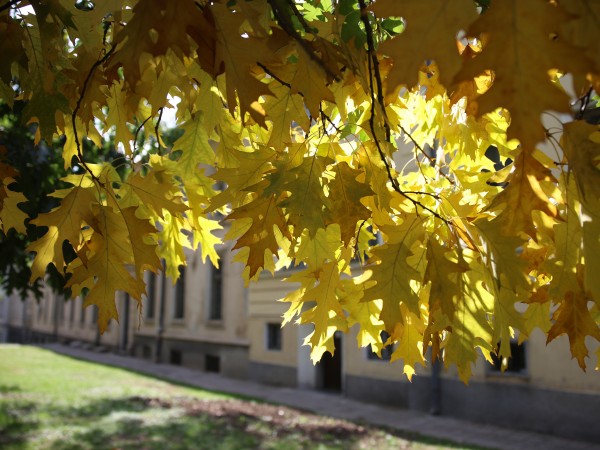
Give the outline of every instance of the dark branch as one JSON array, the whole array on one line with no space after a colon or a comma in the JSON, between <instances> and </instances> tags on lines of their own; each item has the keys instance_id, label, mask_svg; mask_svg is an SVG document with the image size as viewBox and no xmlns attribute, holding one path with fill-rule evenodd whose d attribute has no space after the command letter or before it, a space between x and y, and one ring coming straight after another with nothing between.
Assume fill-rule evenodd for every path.
<instances>
[{"instance_id":1,"label":"dark branch","mask_svg":"<svg viewBox=\"0 0 600 450\"><path fill-rule=\"evenodd\" d=\"M285 6L289 7L289 3L284 0L268 0L276 20L279 25L288 35L294 39L307 54L326 74L330 78L336 81L340 80L338 76L332 72L318 55L314 51L303 37L299 33L295 28L291 20L290 12L286 10Z\"/></svg>"},{"instance_id":2,"label":"dark branch","mask_svg":"<svg viewBox=\"0 0 600 450\"><path fill-rule=\"evenodd\" d=\"M290 8L299 21L302 26L306 32L313 34L315 34L314 33L311 28L308 24L303 16L297 8L296 4L295 4L294 0L287 0L287 2Z\"/></svg>"},{"instance_id":3,"label":"dark branch","mask_svg":"<svg viewBox=\"0 0 600 450\"><path fill-rule=\"evenodd\" d=\"M264 70L266 74L267 74L274 79L284 86L285 86L290 89L291 89L291 84L285 81L272 72L270 69L263 64L259 62L258 61L257 65ZM304 97L304 95L301 91L297 93L303 97Z\"/></svg>"},{"instance_id":4,"label":"dark branch","mask_svg":"<svg viewBox=\"0 0 600 450\"><path fill-rule=\"evenodd\" d=\"M133 148L134 153L137 152L137 141L139 133L144 126L144 125L154 116L150 115L137 127L134 137L134 150Z\"/></svg>"},{"instance_id":5,"label":"dark branch","mask_svg":"<svg viewBox=\"0 0 600 450\"><path fill-rule=\"evenodd\" d=\"M374 79L376 84L377 94L377 102L382 109L382 114L385 114L385 109L379 65L373 39L373 31L369 19L365 0L358 0L361 12L361 20L365 28L367 40L369 82L370 86L371 106L369 121L369 126L377 149L381 160L385 166L388 178L394 190L413 204L418 214L418 207L430 213L447 224L450 223L438 213L410 196L408 192L404 192L400 187L397 179L393 176L391 167L383 150L380 143L375 130L375 116L376 112L375 107L376 103L375 94ZM386 120L384 120L386 140L389 142L391 138L391 132ZM417 194L429 194L421 192Z\"/></svg>"},{"instance_id":6,"label":"dark branch","mask_svg":"<svg viewBox=\"0 0 600 450\"><path fill-rule=\"evenodd\" d=\"M161 154L161 147L159 133L159 128L162 118L164 108L162 107L158 109L159 114L158 119L157 121L154 129L157 142L158 149L158 153Z\"/></svg>"},{"instance_id":7,"label":"dark branch","mask_svg":"<svg viewBox=\"0 0 600 450\"><path fill-rule=\"evenodd\" d=\"M96 69L104 63L112 54L115 48L113 45L104 55L104 56L95 62L90 69L84 82L81 92L74 109L71 115L71 119L75 143L76 143L77 152L80 162L92 177L96 181L100 184L99 180L87 165L84 159L78 135L76 124L76 120L77 114L80 108L90 81Z\"/></svg>"},{"instance_id":8,"label":"dark branch","mask_svg":"<svg viewBox=\"0 0 600 450\"><path fill-rule=\"evenodd\" d=\"M321 107L320 106L319 110L321 117L321 119L324 123L326 121L335 128L336 132L341 133L341 129L335 124L329 116L325 113Z\"/></svg>"}]
</instances>

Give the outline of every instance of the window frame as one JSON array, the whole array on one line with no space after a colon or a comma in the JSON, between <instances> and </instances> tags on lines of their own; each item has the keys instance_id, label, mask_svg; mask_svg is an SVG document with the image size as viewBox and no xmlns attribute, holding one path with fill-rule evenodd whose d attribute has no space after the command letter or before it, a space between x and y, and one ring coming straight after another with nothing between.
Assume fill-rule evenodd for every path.
<instances>
[{"instance_id":1,"label":"window frame","mask_svg":"<svg viewBox=\"0 0 600 450\"><path fill-rule=\"evenodd\" d=\"M490 363L486 364L486 375L492 377L504 377L527 378L529 377L529 366L528 347L525 342L519 343L517 339L511 338L510 342L511 350L511 358L509 358L507 367L503 372L501 369L502 359L493 352L491 356L494 363ZM518 366L511 365L511 361ZM518 364L520 360L523 364ZM516 359L515 356L519 356Z\"/></svg>"},{"instance_id":2,"label":"window frame","mask_svg":"<svg viewBox=\"0 0 600 450\"><path fill-rule=\"evenodd\" d=\"M281 325L280 323L272 322L266 322L265 325L265 347L267 351L283 351L283 335Z\"/></svg>"}]
</instances>

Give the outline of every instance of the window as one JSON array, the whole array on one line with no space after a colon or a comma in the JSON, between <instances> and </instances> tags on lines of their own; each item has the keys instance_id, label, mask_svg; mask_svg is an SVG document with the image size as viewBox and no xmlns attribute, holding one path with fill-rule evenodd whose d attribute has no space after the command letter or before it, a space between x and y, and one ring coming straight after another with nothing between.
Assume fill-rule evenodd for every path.
<instances>
[{"instance_id":1,"label":"window","mask_svg":"<svg viewBox=\"0 0 600 450\"><path fill-rule=\"evenodd\" d=\"M367 347L367 358L370 360L377 360L390 361L394 348L393 344L390 344L383 347L381 351L381 358L376 353L372 351L371 346ZM380 335L382 342L386 342L390 337L389 333L385 331L381 331Z\"/></svg>"},{"instance_id":2,"label":"window","mask_svg":"<svg viewBox=\"0 0 600 450\"><path fill-rule=\"evenodd\" d=\"M525 373L527 368L526 361L526 354L525 343L520 344L515 340L511 340L510 345L511 353L511 357L507 359L504 373L514 374ZM498 373L502 372L502 358L495 354L492 354L493 363L490 369L490 373Z\"/></svg>"},{"instance_id":3,"label":"window","mask_svg":"<svg viewBox=\"0 0 600 450\"><path fill-rule=\"evenodd\" d=\"M276 323L266 323L266 346L268 350L282 350L282 332L280 324Z\"/></svg>"},{"instance_id":4,"label":"window","mask_svg":"<svg viewBox=\"0 0 600 450\"><path fill-rule=\"evenodd\" d=\"M211 265L210 280L209 307L208 316L209 320L222 320L222 271L221 267L215 267Z\"/></svg>"},{"instance_id":5,"label":"window","mask_svg":"<svg viewBox=\"0 0 600 450\"><path fill-rule=\"evenodd\" d=\"M179 269L179 277L176 283L175 290L175 298L174 319L183 319L185 311L185 281L186 273L185 266L181 266Z\"/></svg>"},{"instance_id":6,"label":"window","mask_svg":"<svg viewBox=\"0 0 600 450\"><path fill-rule=\"evenodd\" d=\"M170 352L170 364L175 365L182 365L183 356L181 350L171 349Z\"/></svg>"},{"instance_id":7,"label":"window","mask_svg":"<svg viewBox=\"0 0 600 450\"><path fill-rule=\"evenodd\" d=\"M147 292L146 319L154 319L155 309L156 284L156 273L150 272L148 281Z\"/></svg>"},{"instance_id":8,"label":"window","mask_svg":"<svg viewBox=\"0 0 600 450\"><path fill-rule=\"evenodd\" d=\"M143 345L142 348L142 358L147 359L151 359L152 357L152 347L149 345Z\"/></svg>"},{"instance_id":9,"label":"window","mask_svg":"<svg viewBox=\"0 0 600 450\"><path fill-rule=\"evenodd\" d=\"M219 373L220 371L220 358L219 356L211 355L206 355L205 358L205 371Z\"/></svg>"}]
</instances>

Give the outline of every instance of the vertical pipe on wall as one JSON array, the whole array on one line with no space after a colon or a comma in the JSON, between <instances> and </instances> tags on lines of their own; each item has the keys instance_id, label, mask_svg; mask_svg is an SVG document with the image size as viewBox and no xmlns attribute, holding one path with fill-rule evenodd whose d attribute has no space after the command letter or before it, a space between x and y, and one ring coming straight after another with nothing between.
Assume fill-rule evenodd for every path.
<instances>
[{"instance_id":1,"label":"vertical pipe on wall","mask_svg":"<svg viewBox=\"0 0 600 450\"><path fill-rule=\"evenodd\" d=\"M440 415L441 413L441 363L439 358L437 358L432 362L431 369L431 400L430 415Z\"/></svg>"},{"instance_id":2,"label":"vertical pipe on wall","mask_svg":"<svg viewBox=\"0 0 600 450\"><path fill-rule=\"evenodd\" d=\"M52 341L57 343L58 339L59 318L60 310L59 312L60 306L60 300L58 294L54 294L53 305L53 326ZM47 297L49 301L49 297L43 296L45 301Z\"/></svg>"},{"instance_id":3,"label":"vertical pipe on wall","mask_svg":"<svg viewBox=\"0 0 600 450\"><path fill-rule=\"evenodd\" d=\"M126 292L124 302L124 310L122 328L121 351L126 353L128 351L129 339L129 326L130 304L130 296Z\"/></svg>"}]
</instances>

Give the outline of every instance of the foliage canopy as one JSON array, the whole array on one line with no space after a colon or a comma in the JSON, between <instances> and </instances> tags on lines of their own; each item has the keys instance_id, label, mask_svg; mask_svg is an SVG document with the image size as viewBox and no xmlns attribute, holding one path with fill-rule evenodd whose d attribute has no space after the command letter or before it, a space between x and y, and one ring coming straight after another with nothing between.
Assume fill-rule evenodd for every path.
<instances>
[{"instance_id":1,"label":"foliage canopy","mask_svg":"<svg viewBox=\"0 0 600 450\"><path fill-rule=\"evenodd\" d=\"M283 322L315 323L315 330L307 339L314 360L333 347L333 332L359 325L358 344L379 350L391 342L399 342L392 359L402 359L407 377L429 356L457 366L461 378L468 381L478 350L490 361L492 352L509 358L511 338L525 339L538 327L551 339L566 333L574 359L585 369L589 343L600 338L600 170L600 129L585 121L600 89L600 3L592 0L447 0L378 0L370 4L366 0L134 1L12 0L0 7L0 98L9 105L25 100L24 121L37 124L37 141L63 134L64 187L53 194L61 203L54 210L30 218L17 206L27 199L10 186L21 174L3 163L0 219L3 230L23 231L26 221L47 231L28 247L33 253L32 280L43 277L49 263L66 276L74 296L87 291L86 304L98 305L100 329L117 316L114 293L120 289L140 301L145 290L144 271L161 271L163 258L167 273L176 279L186 248L200 249L204 258L217 265L216 232L223 217L247 279L294 264L287 280L300 286L283 299L291 304ZM103 135L112 129L126 170L117 171L112 164L87 162L81 149L84 141L101 147ZM161 122L164 109L173 107L184 132L169 148L163 144ZM154 136L154 148L138 145L141 136ZM384 329L391 338L381 342Z\"/></svg>"}]
</instances>

